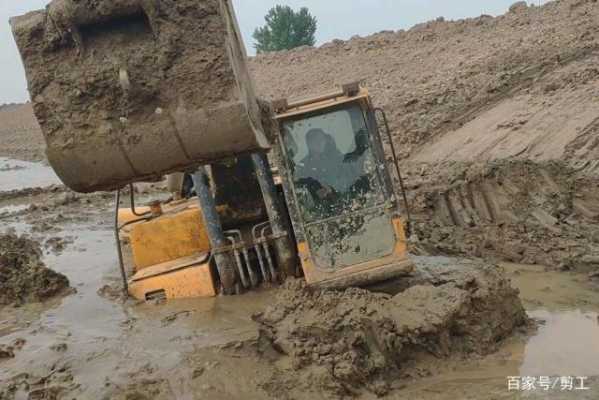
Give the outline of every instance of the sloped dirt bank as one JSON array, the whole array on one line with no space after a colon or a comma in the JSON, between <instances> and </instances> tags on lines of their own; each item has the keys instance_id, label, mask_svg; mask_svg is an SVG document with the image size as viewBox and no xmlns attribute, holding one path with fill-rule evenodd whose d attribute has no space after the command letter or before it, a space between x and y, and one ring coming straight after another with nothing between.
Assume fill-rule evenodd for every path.
<instances>
[{"instance_id":1,"label":"sloped dirt bank","mask_svg":"<svg viewBox=\"0 0 599 400\"><path fill-rule=\"evenodd\" d=\"M443 138L440 154L443 158L454 159L450 151L466 153L459 158L482 160L510 156L540 160L555 158L597 158L596 135L598 113L593 105L597 100L597 49L599 45L597 22L599 10L593 0L562 0L550 2L542 7L523 7L497 17L483 16L449 22L442 18L418 25L408 30L387 31L366 37L356 37L346 41L336 40L319 48L302 48L291 51L260 55L250 61L260 95L273 99L300 96L331 90L334 85L363 79L376 104L386 110L402 157L416 154L422 146L430 148L420 157L432 161L442 158L434 151L435 140Z\"/></svg>"},{"instance_id":2,"label":"sloped dirt bank","mask_svg":"<svg viewBox=\"0 0 599 400\"><path fill-rule=\"evenodd\" d=\"M312 391L338 397L358 395L364 391L380 395L386 395L398 380L419 375L422 367L417 361L425 355L432 355L438 359L475 354L484 355L494 351L500 341L510 336L516 329L526 324L527 317L518 297L518 291L513 289L500 268L493 265L448 267L420 266L415 276L401 283L406 289L395 296L354 288L343 291L314 291L306 288L302 281L291 282L279 293L274 305L255 318L260 325L260 344L262 349L275 349L274 359L279 369L263 387L273 395L289 392L289 398L295 398L293 393Z\"/></svg>"},{"instance_id":3,"label":"sloped dirt bank","mask_svg":"<svg viewBox=\"0 0 599 400\"><path fill-rule=\"evenodd\" d=\"M24 104L16 104L0 106L0 156L5 157L9 157L29 161L44 161L46 158L44 153L45 149L45 142L38 123L33 113L31 102Z\"/></svg>"},{"instance_id":4,"label":"sloped dirt bank","mask_svg":"<svg viewBox=\"0 0 599 400\"><path fill-rule=\"evenodd\" d=\"M460 255L496 259L527 264L537 264L566 269L576 268L585 271L599 269L599 178L561 162L536 163L528 161L498 161L482 164L449 163L433 166L411 165L408 169L408 179L413 200L416 238L413 243L414 251L434 255L443 254Z\"/></svg>"},{"instance_id":5,"label":"sloped dirt bank","mask_svg":"<svg viewBox=\"0 0 599 400\"><path fill-rule=\"evenodd\" d=\"M0 306L13 305L19 305L30 302L40 302L66 292L70 283L66 277L45 267L41 260L42 253L40 244L25 237L19 237L11 233L0 236Z\"/></svg>"}]
</instances>

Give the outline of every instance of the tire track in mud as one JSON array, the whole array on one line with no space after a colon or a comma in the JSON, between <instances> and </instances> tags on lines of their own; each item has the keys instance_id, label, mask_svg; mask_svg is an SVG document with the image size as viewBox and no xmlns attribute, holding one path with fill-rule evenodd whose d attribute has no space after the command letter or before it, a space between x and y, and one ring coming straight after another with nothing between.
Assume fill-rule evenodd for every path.
<instances>
[{"instance_id":1,"label":"tire track in mud","mask_svg":"<svg viewBox=\"0 0 599 400\"><path fill-rule=\"evenodd\" d=\"M599 266L599 178L585 175L561 163L544 163L540 164L524 161L499 161L484 165L471 165L448 169L432 180L437 181L435 190L419 189L412 195L416 208L416 226L417 238L414 244L416 251L432 254L446 254L490 258L520 263L538 264L569 269L593 270ZM457 181L451 184L442 184L443 180L450 181L457 177ZM411 176L412 186L416 178ZM422 187L431 186L416 184Z\"/></svg>"}]
</instances>

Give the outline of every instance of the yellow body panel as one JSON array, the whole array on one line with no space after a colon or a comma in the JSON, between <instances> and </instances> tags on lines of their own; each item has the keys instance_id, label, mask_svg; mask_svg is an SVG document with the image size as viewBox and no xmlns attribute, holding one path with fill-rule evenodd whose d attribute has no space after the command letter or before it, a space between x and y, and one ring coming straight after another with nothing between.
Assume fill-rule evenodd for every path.
<instances>
[{"instance_id":1,"label":"yellow body panel","mask_svg":"<svg viewBox=\"0 0 599 400\"><path fill-rule=\"evenodd\" d=\"M148 295L162 293L166 299L209 297L214 297L217 293L214 283L214 279L210 266L205 257L201 258L201 261L193 263L193 257L188 257L177 261L161 264L146 268L133 276L129 283L129 291L130 295L139 300L148 300Z\"/></svg>"},{"instance_id":2,"label":"yellow body panel","mask_svg":"<svg viewBox=\"0 0 599 400\"><path fill-rule=\"evenodd\" d=\"M306 280L309 285L314 285L324 283L352 275L369 274L376 272L377 269L383 269L392 266L402 270L406 273L410 273L413 269L413 263L408 259L407 248L407 241L402 220L398 218L393 220L393 222L396 238L396 243L394 251L391 255L386 257L345 268L341 270L334 272L327 271L317 267L313 261L308 243L302 242L298 243L298 252Z\"/></svg>"},{"instance_id":3,"label":"yellow body panel","mask_svg":"<svg viewBox=\"0 0 599 400\"><path fill-rule=\"evenodd\" d=\"M119 225L134 222L121 230L121 240L127 239L131 247L133 258L133 275L129 281L129 294L138 300L147 300L147 295L163 295L166 299L208 297L216 296L217 292L214 282L214 277L208 261L210 248L208 235L205 229L197 198L162 204L163 214L148 221L133 222L143 217L135 216L129 208L119 209ZM149 207L136 207L137 214L149 212ZM218 211L224 211L222 206Z\"/></svg>"},{"instance_id":4,"label":"yellow body panel","mask_svg":"<svg viewBox=\"0 0 599 400\"><path fill-rule=\"evenodd\" d=\"M149 221L133 225L130 234L130 240L134 262L134 270L138 271L148 267L200 253L207 253L210 249L209 240L199 208L190 208L180 211L174 210L173 213L168 213Z\"/></svg>"}]
</instances>

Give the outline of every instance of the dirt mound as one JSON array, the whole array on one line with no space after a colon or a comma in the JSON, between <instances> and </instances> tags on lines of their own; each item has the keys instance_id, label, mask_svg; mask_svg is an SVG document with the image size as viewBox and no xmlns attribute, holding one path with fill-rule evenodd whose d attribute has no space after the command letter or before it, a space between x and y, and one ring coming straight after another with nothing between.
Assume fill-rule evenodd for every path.
<instances>
[{"instance_id":1,"label":"dirt mound","mask_svg":"<svg viewBox=\"0 0 599 400\"><path fill-rule=\"evenodd\" d=\"M453 21L439 20L422 24L407 31L383 32L368 37L328 43L319 48L302 48L293 51L261 55L250 61L260 94L273 98L296 96L330 89L332 85L363 79L378 105L386 109L404 158L423 145L433 145L433 139L453 132L480 115L484 115L484 121L471 127L457 139L447 140L451 145L442 146L444 157L451 157L453 151L460 151L464 158L473 154L484 159L494 156L514 156L545 159L559 157L593 158L597 156L596 128L599 111L593 106L599 78L595 51L599 46L598 24L599 10L593 0L563 0L551 2L541 7L518 6L513 11L495 18L489 16ZM427 151L422 158L433 162L437 160ZM487 141L484 148L476 147L480 140ZM573 145L578 151L564 152ZM470 139L472 147L463 149Z\"/></svg>"},{"instance_id":2,"label":"dirt mound","mask_svg":"<svg viewBox=\"0 0 599 400\"><path fill-rule=\"evenodd\" d=\"M515 328L524 324L528 320L518 297L518 292L512 288L500 269L494 266L447 268L421 266L416 275L403 283L409 288L394 296L353 288L341 292L308 290L302 281L289 282L275 302L265 313L255 317L261 326L261 340L271 344L288 362L289 374L275 374L270 382L265 386L268 391L282 393L298 390L315 390L339 396L359 394L363 389L384 396L390 389L394 380L413 375L412 362L420 356L430 354L440 358L474 353L486 354L494 350L498 342L511 334Z\"/></svg>"},{"instance_id":3,"label":"dirt mound","mask_svg":"<svg viewBox=\"0 0 599 400\"><path fill-rule=\"evenodd\" d=\"M499 259L512 262L589 270L599 268L599 233L596 226L599 221L599 179L559 162L536 163L529 161L497 161L489 163L469 165L461 163L441 164L433 168L427 166L425 170L416 164L409 169L409 178L413 199L417 241L414 248L428 254L447 254Z\"/></svg>"},{"instance_id":4,"label":"dirt mound","mask_svg":"<svg viewBox=\"0 0 599 400\"><path fill-rule=\"evenodd\" d=\"M45 267L41 260L42 251L39 243L25 237L19 237L11 233L0 236L0 306L14 304L18 305L29 302L37 302L42 301L65 292L69 286L69 280L63 275L55 272Z\"/></svg>"}]
</instances>

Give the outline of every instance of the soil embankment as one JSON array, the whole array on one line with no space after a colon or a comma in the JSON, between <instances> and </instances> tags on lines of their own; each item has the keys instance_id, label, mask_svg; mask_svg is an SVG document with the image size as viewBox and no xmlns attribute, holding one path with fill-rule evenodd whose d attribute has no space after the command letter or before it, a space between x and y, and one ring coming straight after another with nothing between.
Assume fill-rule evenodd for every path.
<instances>
[{"instance_id":1,"label":"soil embankment","mask_svg":"<svg viewBox=\"0 0 599 400\"><path fill-rule=\"evenodd\" d=\"M29 161L45 161L45 142L38 123L34 116L31 103L25 104L13 104L0 106L0 156Z\"/></svg>"},{"instance_id":2,"label":"soil embankment","mask_svg":"<svg viewBox=\"0 0 599 400\"><path fill-rule=\"evenodd\" d=\"M551 2L541 7L520 7L495 18L489 16L453 21L438 20L421 24L407 31L386 32L347 41L334 41L316 49L304 48L293 51L261 55L252 60L251 65L260 94L270 98L291 97L329 90L335 85L360 80L369 88L376 104L387 111L403 159L411 156L421 161L458 160L469 161L511 157L537 160L560 159L596 159L599 155L597 146L598 90L597 50L599 46L598 9L592 0L563 0Z\"/></svg>"}]
</instances>

